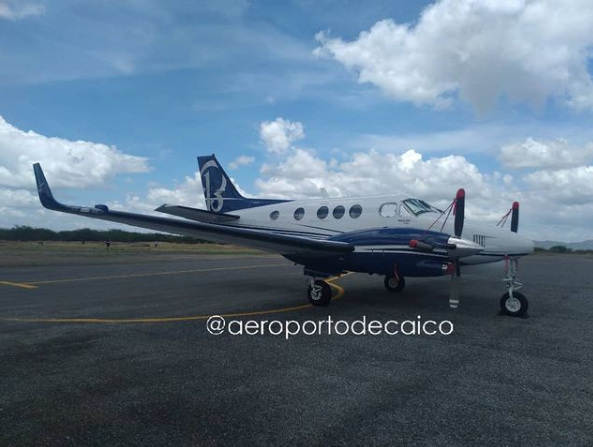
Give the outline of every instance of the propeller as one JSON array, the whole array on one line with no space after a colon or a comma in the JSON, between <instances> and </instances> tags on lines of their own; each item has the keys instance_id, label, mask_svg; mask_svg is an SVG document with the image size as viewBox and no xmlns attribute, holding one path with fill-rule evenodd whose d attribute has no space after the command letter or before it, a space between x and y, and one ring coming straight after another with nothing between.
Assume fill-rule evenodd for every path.
<instances>
[{"instance_id":1,"label":"propeller","mask_svg":"<svg viewBox=\"0 0 593 447\"><path fill-rule=\"evenodd\" d=\"M421 240L415 239L410 240L409 245L413 249L424 252L431 252L436 248L446 248L449 256L450 262L448 270L451 274L450 294L449 303L451 308L457 308L459 303L460 291L460 281L461 271L459 258L473 255L483 251L483 247L474 241L462 239L465 214L465 190L461 188L457 191L456 198L448 210L454 212L454 235L449 237L445 246L440 245L434 246L430 243Z\"/></svg>"},{"instance_id":2,"label":"propeller","mask_svg":"<svg viewBox=\"0 0 593 447\"><path fill-rule=\"evenodd\" d=\"M458 256L453 257L453 269L451 273L450 295L449 300L449 304L451 308L455 309L459 306L460 290L460 282L461 270ZM455 217L454 226L454 232L457 239L461 239L464 224L465 208L465 190L461 188L457 191L454 208Z\"/></svg>"},{"instance_id":3,"label":"propeller","mask_svg":"<svg viewBox=\"0 0 593 447\"><path fill-rule=\"evenodd\" d=\"M465 205L465 190L461 187L457 192L455 201L454 210L455 219L454 224L454 233L457 238L461 238L464 223Z\"/></svg>"},{"instance_id":4,"label":"propeller","mask_svg":"<svg viewBox=\"0 0 593 447\"><path fill-rule=\"evenodd\" d=\"M511 231L515 233L519 232L518 231L519 219L519 202L514 202L512 206L511 223Z\"/></svg>"}]
</instances>

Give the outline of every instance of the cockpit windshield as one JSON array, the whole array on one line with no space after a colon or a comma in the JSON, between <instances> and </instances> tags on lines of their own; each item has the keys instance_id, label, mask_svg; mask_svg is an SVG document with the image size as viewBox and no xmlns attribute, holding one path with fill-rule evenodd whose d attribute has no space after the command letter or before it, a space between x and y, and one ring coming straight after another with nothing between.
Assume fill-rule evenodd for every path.
<instances>
[{"instance_id":1,"label":"cockpit windshield","mask_svg":"<svg viewBox=\"0 0 593 447\"><path fill-rule=\"evenodd\" d=\"M420 214L432 212L433 213L442 213L442 211L436 208L424 201L419 199L406 199L402 202L410 212L416 216L420 215Z\"/></svg>"}]
</instances>

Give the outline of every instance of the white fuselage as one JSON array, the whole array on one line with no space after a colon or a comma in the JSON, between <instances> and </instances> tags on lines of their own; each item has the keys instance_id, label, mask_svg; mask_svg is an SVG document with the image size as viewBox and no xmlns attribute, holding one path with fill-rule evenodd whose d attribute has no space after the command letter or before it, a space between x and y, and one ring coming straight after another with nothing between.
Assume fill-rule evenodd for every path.
<instances>
[{"instance_id":1,"label":"white fuselage","mask_svg":"<svg viewBox=\"0 0 593 447\"><path fill-rule=\"evenodd\" d=\"M232 213L240 216L239 223L233 225L250 228L264 229L274 232L299 236L324 239L344 233L358 230L389 227L394 228L427 229L432 225L431 231L453 234L453 214L445 221L446 215L436 211L426 212L417 215L403 202L410 198L399 196L373 196L371 197L353 197L298 200L236 211ZM517 257L532 253L534 248L532 241L512 232L508 228L502 228L486 224L476 224L466 219L462 236L465 239L476 242L484 247L484 251L478 255L465 258L463 263L472 264L479 264L499 261L506 256Z\"/></svg>"}]
</instances>

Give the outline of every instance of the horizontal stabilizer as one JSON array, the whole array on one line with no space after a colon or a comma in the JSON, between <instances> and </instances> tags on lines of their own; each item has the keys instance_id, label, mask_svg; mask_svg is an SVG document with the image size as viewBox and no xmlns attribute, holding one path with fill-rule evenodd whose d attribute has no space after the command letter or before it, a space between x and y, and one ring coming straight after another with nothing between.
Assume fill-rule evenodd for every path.
<instances>
[{"instance_id":1,"label":"horizontal stabilizer","mask_svg":"<svg viewBox=\"0 0 593 447\"><path fill-rule=\"evenodd\" d=\"M230 222L238 220L241 216L222 213L216 213L204 210L178 205L170 205L164 204L154 210L156 211L179 217L182 217L190 220L207 223L221 223Z\"/></svg>"}]
</instances>

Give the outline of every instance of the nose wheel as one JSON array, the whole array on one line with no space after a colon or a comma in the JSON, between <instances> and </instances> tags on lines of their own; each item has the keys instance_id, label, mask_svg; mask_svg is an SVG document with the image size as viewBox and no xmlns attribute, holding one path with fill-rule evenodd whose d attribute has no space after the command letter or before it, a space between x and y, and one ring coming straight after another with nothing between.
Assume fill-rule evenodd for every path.
<instances>
[{"instance_id":1,"label":"nose wheel","mask_svg":"<svg viewBox=\"0 0 593 447\"><path fill-rule=\"evenodd\" d=\"M518 260L510 258L506 260L507 262L507 276L502 280L506 283L507 291L500 299L501 314L503 315L519 317L526 317L528 306L528 300L522 293L516 292L524 285L516 280L518 268Z\"/></svg>"},{"instance_id":2,"label":"nose wheel","mask_svg":"<svg viewBox=\"0 0 593 447\"><path fill-rule=\"evenodd\" d=\"M512 296L507 292L501 297L500 304L502 311L505 315L521 317L525 315L527 311L528 307L528 301L524 295L518 292L513 292Z\"/></svg>"}]
</instances>

